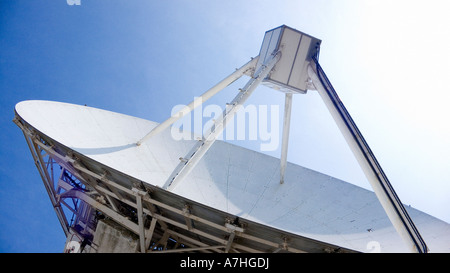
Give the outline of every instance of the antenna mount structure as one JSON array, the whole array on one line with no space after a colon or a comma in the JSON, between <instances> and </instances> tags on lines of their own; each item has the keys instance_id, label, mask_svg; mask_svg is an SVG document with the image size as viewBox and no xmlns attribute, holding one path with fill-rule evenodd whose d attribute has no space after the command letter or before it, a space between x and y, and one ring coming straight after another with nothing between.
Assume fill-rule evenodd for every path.
<instances>
[{"instance_id":1,"label":"antenna mount structure","mask_svg":"<svg viewBox=\"0 0 450 273\"><path fill-rule=\"evenodd\" d=\"M286 169L292 102L293 94L306 94L308 89L317 91L323 100L345 138L389 218L397 231L413 252L427 252L428 248L375 157L370 148L326 76L318 61L321 40L284 25L266 32L258 56L204 94L201 98L209 98L225 87L235 79L242 76L249 70L253 71L252 78L244 89L245 91L251 85L251 91L246 91L246 97L242 101L238 99L239 94L233 102L241 104L245 101L257 85L261 83L274 89L285 93L285 105L280 163L280 183L283 184ZM213 126L212 132L207 139L199 142L188 154L185 161L180 163L175 169L167 181L164 188L170 190L186 176L212 145L217 135L221 132L226 124L224 120L226 115L234 115L234 110L231 114L224 112L221 118ZM166 128L182 116L181 114L173 116L154 129L137 143L139 145L159 130ZM193 110L194 101L181 111L185 114Z\"/></svg>"},{"instance_id":2,"label":"antenna mount structure","mask_svg":"<svg viewBox=\"0 0 450 273\"><path fill-rule=\"evenodd\" d=\"M103 244L98 239L111 234L126 234L119 240L126 251L147 252L158 250L168 252L198 251L207 252L355 252L345 246L349 241L340 241L336 244L304 234L306 229L296 228L304 215L295 214L300 203L297 196L284 199L292 189L302 190L300 184L287 186L291 181L285 181L292 103L294 94L306 94L308 90L317 91L331 114L365 174L376 196L397 232L412 252L427 252L428 248L361 133L334 89L318 61L321 40L284 25L266 32L258 55L218 83L181 110L160 124L134 119L132 123L129 116L106 113L98 109L45 101L28 101L17 104L14 122L21 128L67 240L65 252L82 252L87 245L94 251L101 252ZM197 182L187 177L213 145L218 135L261 83L285 94L285 103L279 179L274 174L274 183L267 182L265 191L279 195L275 199L287 201L281 206L269 210L277 219L267 217L267 202L274 201L254 193L261 189L258 183L264 170L250 170L248 165L237 170L237 177L254 175L251 189L244 194L240 187L228 187L228 175L226 179L226 209L221 201L211 200L211 194L224 197L220 189L223 176L214 177L201 177L207 186L193 190ZM178 152L185 143L164 139L164 130L178 120L244 75L251 77L203 137L175 164L167 154ZM214 151L220 161L226 149L236 151L227 156L250 155L249 151L229 146ZM241 217L241 213L254 213L258 210L259 215L252 220ZM326 197L335 196L333 191L316 190ZM143 136L141 129L150 124L155 127ZM257 153L252 155L266 162L274 162ZM362 204L348 199L347 204L359 208ZM239 203L231 213L227 204ZM85 122L72 122L79 116L85 117ZM335 238L345 237L344 231L340 230ZM289 210L289 217L278 217L278 213L288 215L285 209ZM331 219L321 216L320 221L325 223ZM97 126L103 122L114 126ZM240 166L249 163L240 159ZM325 202L321 197L315 205ZM124 127L132 131L123 134ZM54 122L49 126L48 115ZM247 201L256 195L259 199ZM60 111L61 117L52 111ZM316 233L312 229L305 234ZM103 239L107 243L115 240ZM256 206L261 199L262 206ZM347 209L342 212L348 216Z\"/></svg>"}]
</instances>

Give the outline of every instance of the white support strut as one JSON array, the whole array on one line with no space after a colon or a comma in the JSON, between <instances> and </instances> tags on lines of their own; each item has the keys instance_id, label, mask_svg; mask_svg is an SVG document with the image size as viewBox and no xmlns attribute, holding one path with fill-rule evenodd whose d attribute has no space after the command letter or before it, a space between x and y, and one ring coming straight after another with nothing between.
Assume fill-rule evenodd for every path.
<instances>
[{"instance_id":1,"label":"white support strut","mask_svg":"<svg viewBox=\"0 0 450 273\"><path fill-rule=\"evenodd\" d=\"M146 135L135 144L139 146L145 141L167 128L175 122L183 117L189 113L216 94L241 77L250 70L254 68L260 56L256 56L258 57L253 58L248 62L234 72L212 87L200 96L195 98L192 102L163 122L158 125L154 128Z\"/></svg>"},{"instance_id":2,"label":"white support strut","mask_svg":"<svg viewBox=\"0 0 450 273\"><path fill-rule=\"evenodd\" d=\"M211 128L207 137L197 143L177 166L167 180L163 187L165 190L172 190L184 177L188 175L216 140L218 135L223 131L228 121L232 119L236 113L242 106L256 88L261 82L270 72L280 58L281 54L282 53L278 52L262 66L260 70L255 72L255 74L233 100L230 104L231 107L227 107Z\"/></svg>"},{"instance_id":3,"label":"white support strut","mask_svg":"<svg viewBox=\"0 0 450 273\"><path fill-rule=\"evenodd\" d=\"M318 68L314 69L312 61L308 68L308 74L311 79L314 86L324 102L353 153L387 215L394 227L412 252L427 252L427 248L421 237L408 215L402 204L391 187L387 179L383 177L382 171L364 140L360 134L354 133L358 130L347 115L343 114L344 107L339 98L335 98L327 93L327 90L320 79L317 72Z\"/></svg>"},{"instance_id":4,"label":"white support strut","mask_svg":"<svg viewBox=\"0 0 450 273\"><path fill-rule=\"evenodd\" d=\"M284 119L283 126L282 145L280 163L280 184L284 184L284 178L286 169L287 161L288 144L289 140L290 122L291 117L292 101L292 93L286 93L285 98L285 102Z\"/></svg>"}]
</instances>

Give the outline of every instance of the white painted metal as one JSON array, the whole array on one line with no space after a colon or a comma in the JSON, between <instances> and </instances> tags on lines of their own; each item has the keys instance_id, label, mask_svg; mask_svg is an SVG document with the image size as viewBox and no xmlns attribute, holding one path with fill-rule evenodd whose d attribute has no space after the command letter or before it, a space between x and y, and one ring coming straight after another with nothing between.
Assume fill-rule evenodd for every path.
<instances>
[{"instance_id":1,"label":"white painted metal","mask_svg":"<svg viewBox=\"0 0 450 273\"><path fill-rule=\"evenodd\" d=\"M38 170L42 180L45 188L50 198L50 200L60 223L66 236L68 236L70 232L68 226L67 219L63 216L64 212L62 211L61 206L57 206L58 202L55 197L55 192L52 186L53 179L49 176L44 165L38 162L44 162L41 154L42 150L34 144L32 139L36 136L34 134L33 136L15 116L13 122L21 128L31 153L36 166ZM53 161L53 159L49 158L48 161Z\"/></svg>"},{"instance_id":2,"label":"white painted metal","mask_svg":"<svg viewBox=\"0 0 450 273\"><path fill-rule=\"evenodd\" d=\"M266 32L263 41L260 51L258 63L256 65L256 71L263 64L267 57L275 51L280 51L282 55L280 60L275 67L273 72L264 80L263 84L275 89L285 92L306 93L308 87L306 82L307 78L307 67L312 55L321 42L320 40L294 29L284 25Z\"/></svg>"},{"instance_id":3,"label":"white painted metal","mask_svg":"<svg viewBox=\"0 0 450 273\"><path fill-rule=\"evenodd\" d=\"M164 130L178 120L183 117L208 100L213 96L254 68L260 56L256 56L258 57L253 58L248 62L240 68L228 76L220 82L208 90L203 94L199 97L196 97L191 103L184 107L179 111L171 116L170 118L163 122L158 125L136 143L138 146L148 139Z\"/></svg>"},{"instance_id":4,"label":"white painted metal","mask_svg":"<svg viewBox=\"0 0 450 273\"><path fill-rule=\"evenodd\" d=\"M282 184L284 183L284 179L287 162L288 144L289 140L290 122L291 117L292 101L292 93L286 93L285 96L285 103L284 116L283 127L282 144L280 162L280 183Z\"/></svg>"},{"instance_id":5,"label":"white painted metal","mask_svg":"<svg viewBox=\"0 0 450 273\"><path fill-rule=\"evenodd\" d=\"M280 53L277 52L269 58L267 60L257 74L252 77L233 100L230 104L232 107L227 107L221 115L215 122L204 140L200 140L183 159L174 170L171 175L167 180L163 187L164 189L171 190L190 173L190 171L194 168L217 139L218 135L222 133L228 121L233 119L238 110L240 109L256 88L261 82L271 71L280 58Z\"/></svg>"},{"instance_id":6,"label":"white painted metal","mask_svg":"<svg viewBox=\"0 0 450 273\"><path fill-rule=\"evenodd\" d=\"M215 236L208 237L213 243L205 245L194 236L206 236L213 231L228 232L224 224L209 218L216 214L236 215L243 221L250 221L266 234L272 228L292 235L301 236L349 249L365 252L376 250L383 252L402 252L409 251L388 218L374 193L337 179L293 164L287 165L284 184L279 183L280 163L278 159L217 140L192 171L170 194L159 201L144 197L142 201L165 211L162 216L143 207L144 213L156 217L158 224L152 238L160 240L162 231L168 229L171 235L194 247L202 247L222 245L224 251L229 240L219 239ZM46 146L40 142L35 142L40 150L80 178L91 177L91 181L101 181L106 184L95 189L102 194L136 208L137 203L129 181L141 181L155 191L155 195L164 193L161 188L179 161L179 157L184 156L197 141L176 141L171 138L170 130L166 130L148 140L139 147L135 145L136 138L158 124L150 121L85 106L45 101L25 101L16 105L16 112L26 131L31 135L27 128L32 128L37 136L43 136L55 146ZM406 208L426 241L431 252L450 252L450 225L414 208ZM284 249L282 237L274 238L278 243L248 236L250 225L241 236L241 240L261 241L273 251ZM211 211L211 215L183 214L184 202L200 204ZM139 224L125 221L125 217L112 213L113 216L139 234ZM251 245L236 244L236 239L230 248L240 251L256 251ZM184 216L194 220L197 227L201 225L209 227L188 231ZM104 212L104 206L113 212L111 205L85 199ZM183 200L181 204L176 206L163 203L162 200ZM115 187L122 197L103 186ZM184 230L183 234L170 228L175 226ZM373 249L368 247L374 243L380 247ZM146 234L150 234L150 228L146 227ZM105 169L108 174L104 177Z\"/></svg>"},{"instance_id":7,"label":"white painted metal","mask_svg":"<svg viewBox=\"0 0 450 273\"><path fill-rule=\"evenodd\" d=\"M395 228L407 245L411 252L419 252L412 238L411 230L407 228L405 221L402 219L401 212L398 212L398 208L396 208L396 204L392 202L389 196L389 193L384 190L374 169L370 164L369 160L366 156L362 147L361 148L344 119L341 117L335 104L327 94L325 89L318 77L314 69L311 64L308 68L308 73L311 78L316 90L317 90L339 128L349 146L362 169L377 197ZM401 206L403 204L397 204Z\"/></svg>"}]
</instances>

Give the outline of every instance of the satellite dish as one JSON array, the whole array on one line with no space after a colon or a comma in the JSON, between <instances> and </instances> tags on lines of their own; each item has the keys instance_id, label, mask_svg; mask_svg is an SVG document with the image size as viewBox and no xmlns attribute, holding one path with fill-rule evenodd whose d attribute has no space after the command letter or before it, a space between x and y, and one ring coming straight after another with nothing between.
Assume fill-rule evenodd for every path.
<instances>
[{"instance_id":1,"label":"satellite dish","mask_svg":"<svg viewBox=\"0 0 450 273\"><path fill-rule=\"evenodd\" d=\"M226 125L226 117L232 116L237 109L227 109L216 122L210 134L199 140L174 140L170 133L170 126L178 118L171 118L160 124L155 122L91 107L58 102L34 100L17 103L15 122L21 128L66 236L76 234L89 243L83 250L88 251L92 238L99 238L103 230L96 224L103 219L111 219L132 234L138 242L131 251L147 252L152 251L180 252L185 251L216 252L404 252L412 250L392 223L392 216L386 217L386 209L378 194L304 167L286 162L287 135L283 136L282 160L215 139ZM252 76L233 101L232 105L242 104L260 83L268 84L287 94L287 110L291 94L303 94L312 87L309 78L318 90L329 91L331 84L324 84L324 74L315 59L320 40L285 26L266 32L260 54L203 95L206 100L242 75ZM406 207L399 218L411 215L426 245L424 251L450 252L450 225L414 208ZM306 78L306 82L283 80L283 74L272 73L273 67ZM284 132L289 132L289 115L285 114ZM315 66L315 74L311 75L311 64ZM297 46L285 45L292 40ZM293 55L297 61L289 61Z\"/></svg>"},{"instance_id":2,"label":"satellite dish","mask_svg":"<svg viewBox=\"0 0 450 273\"><path fill-rule=\"evenodd\" d=\"M323 251L328 248L362 252L371 251L374 241L378 242L382 252L403 252L408 250L387 218L374 193L332 177L292 164L286 169L286 181L283 185L278 182L279 159L221 141L215 143L193 171L171 192L162 189L166 179L177 165L180 157L189 151L196 141L173 141L168 129L139 146L133 145L137 137L143 135L149 127L156 127L157 123L142 119L89 107L50 101L24 101L16 105L17 118L38 161L45 162L39 158L46 153L53 163L63 167L63 172L53 181L55 188L47 187L56 204L70 205L69 200L80 200L87 206L103 205L98 210L119 222L123 220L117 216L122 201L126 205L137 204L132 188L139 188L143 196L152 196L149 200L142 196L143 201L164 212L168 219L152 218L177 228L177 222L186 227L186 234L190 233L182 213L186 213L193 228L212 235L219 225L226 231L225 223L228 218L230 226L237 217L244 226L241 235L256 234L268 241L271 237L278 240L262 249L267 252L292 248L304 251ZM413 208L408 208L427 240L427 244L435 251L448 251L449 233L450 228L448 224ZM308 242L315 242L311 248L294 247L293 241L296 236ZM83 207L88 216L86 221L80 214L77 218L86 230L93 229L87 222L93 218ZM122 222L131 229L139 234L137 223ZM72 214L67 212L56 212L65 219L70 219ZM284 238L290 238L290 243L283 249ZM61 221L66 230L70 228L68 221ZM194 248L205 247L199 243L192 243ZM236 250L243 251L248 246L237 246ZM172 234L183 235L179 229ZM163 229L158 222L157 228ZM66 179L69 172L71 179ZM151 228L144 225L146 230Z\"/></svg>"}]
</instances>

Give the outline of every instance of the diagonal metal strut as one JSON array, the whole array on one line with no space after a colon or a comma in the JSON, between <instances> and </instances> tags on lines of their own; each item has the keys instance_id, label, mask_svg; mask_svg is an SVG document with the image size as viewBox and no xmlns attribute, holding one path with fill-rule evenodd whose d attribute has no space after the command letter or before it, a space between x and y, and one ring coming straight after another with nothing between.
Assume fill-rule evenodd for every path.
<instances>
[{"instance_id":1,"label":"diagonal metal strut","mask_svg":"<svg viewBox=\"0 0 450 273\"><path fill-rule=\"evenodd\" d=\"M213 144L217 138L218 135L222 133L228 121L232 120L237 111L238 111L256 88L261 82L271 71L280 58L281 54L278 52L264 64L260 70L255 72L255 76L251 78L245 86L240 91L230 104L212 126L208 135L204 139L197 142L189 152L177 166L164 184L163 188L167 190L172 190L183 178L187 176Z\"/></svg>"},{"instance_id":2,"label":"diagonal metal strut","mask_svg":"<svg viewBox=\"0 0 450 273\"><path fill-rule=\"evenodd\" d=\"M219 92L232 83L241 77L245 74L250 70L254 68L260 56L256 56L258 57L253 58L248 62L214 86L212 87L199 97L195 98L192 102L163 122L158 125L154 128L146 135L135 144L139 146L144 142L149 139L153 136L159 133L187 114Z\"/></svg>"}]
</instances>

